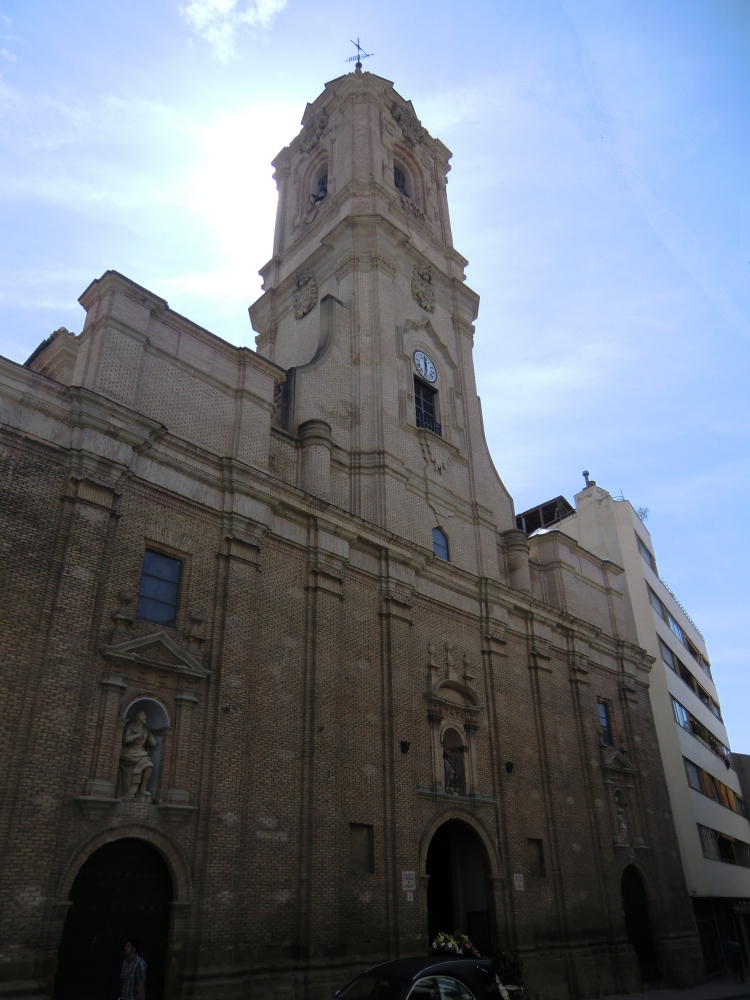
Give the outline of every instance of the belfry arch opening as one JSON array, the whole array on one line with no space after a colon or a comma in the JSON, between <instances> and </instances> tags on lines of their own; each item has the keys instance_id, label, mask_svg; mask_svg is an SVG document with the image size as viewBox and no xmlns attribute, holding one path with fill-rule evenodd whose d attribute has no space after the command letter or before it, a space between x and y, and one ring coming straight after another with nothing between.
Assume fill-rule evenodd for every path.
<instances>
[{"instance_id":1,"label":"belfry arch opening","mask_svg":"<svg viewBox=\"0 0 750 1000\"><path fill-rule=\"evenodd\" d=\"M489 888L490 867L485 847L476 831L467 823L458 819L450 819L440 826L431 839L426 860L426 872L429 877L427 893L428 913L428 935L431 943L439 931L451 934L457 931L467 934L483 956L490 956L492 948L492 929L494 922L492 898Z\"/></svg>"},{"instance_id":2,"label":"belfry arch opening","mask_svg":"<svg viewBox=\"0 0 750 1000\"><path fill-rule=\"evenodd\" d=\"M631 864L624 869L621 881L621 894L624 918L627 936L636 953L640 972L644 984L656 982L659 978L658 963L651 922L647 895L643 881L637 869Z\"/></svg>"},{"instance_id":3,"label":"belfry arch opening","mask_svg":"<svg viewBox=\"0 0 750 1000\"><path fill-rule=\"evenodd\" d=\"M124 954L124 943L131 937L140 941L140 953L147 963L146 994L149 1000L163 1000L169 933L170 906L173 896L172 878L164 859L152 845L137 838L122 838L103 845L86 860L73 883L69 896L70 905L64 925L55 979L54 1000L99 1000L120 995L120 975Z\"/></svg>"}]
</instances>

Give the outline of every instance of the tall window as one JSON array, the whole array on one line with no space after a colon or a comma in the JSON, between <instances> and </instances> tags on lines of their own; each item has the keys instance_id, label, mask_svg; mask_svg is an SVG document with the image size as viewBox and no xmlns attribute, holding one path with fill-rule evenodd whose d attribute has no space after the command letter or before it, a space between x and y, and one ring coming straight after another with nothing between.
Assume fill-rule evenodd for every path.
<instances>
[{"instance_id":1,"label":"tall window","mask_svg":"<svg viewBox=\"0 0 750 1000\"><path fill-rule=\"evenodd\" d=\"M373 826L369 824L349 823L349 871L353 873L374 873L374 847Z\"/></svg>"},{"instance_id":2,"label":"tall window","mask_svg":"<svg viewBox=\"0 0 750 1000\"><path fill-rule=\"evenodd\" d=\"M614 745L608 706L602 702L598 702L598 717L602 740L606 745L610 746Z\"/></svg>"},{"instance_id":3,"label":"tall window","mask_svg":"<svg viewBox=\"0 0 750 1000\"><path fill-rule=\"evenodd\" d=\"M690 715L683 705L673 698L672 699L673 707L676 720L678 724L689 732L692 732L691 725Z\"/></svg>"},{"instance_id":4,"label":"tall window","mask_svg":"<svg viewBox=\"0 0 750 1000\"><path fill-rule=\"evenodd\" d=\"M175 624L181 567L181 561L147 549L144 556L137 614L137 618L173 628Z\"/></svg>"},{"instance_id":5,"label":"tall window","mask_svg":"<svg viewBox=\"0 0 750 1000\"><path fill-rule=\"evenodd\" d=\"M437 392L415 376L414 381L416 417L416 424L418 428L425 428L442 437L442 427L437 421L437 411L436 402Z\"/></svg>"},{"instance_id":6,"label":"tall window","mask_svg":"<svg viewBox=\"0 0 750 1000\"><path fill-rule=\"evenodd\" d=\"M399 191L408 197L407 190L407 184L405 172L397 166L394 166L394 185Z\"/></svg>"},{"instance_id":7,"label":"tall window","mask_svg":"<svg viewBox=\"0 0 750 1000\"><path fill-rule=\"evenodd\" d=\"M656 573L656 565L654 557L636 531L636 538L638 549L644 560L653 572Z\"/></svg>"},{"instance_id":8,"label":"tall window","mask_svg":"<svg viewBox=\"0 0 750 1000\"><path fill-rule=\"evenodd\" d=\"M449 562L449 555L448 540L446 536L440 528L432 528L433 553L439 558Z\"/></svg>"}]
</instances>

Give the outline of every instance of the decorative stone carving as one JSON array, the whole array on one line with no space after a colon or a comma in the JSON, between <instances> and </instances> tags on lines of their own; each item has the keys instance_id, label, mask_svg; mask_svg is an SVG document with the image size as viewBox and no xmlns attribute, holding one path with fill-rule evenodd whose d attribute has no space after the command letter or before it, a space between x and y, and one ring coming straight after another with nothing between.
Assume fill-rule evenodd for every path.
<instances>
[{"instance_id":1,"label":"decorative stone carving","mask_svg":"<svg viewBox=\"0 0 750 1000\"><path fill-rule=\"evenodd\" d=\"M95 779L87 780L83 795L74 799L76 805L87 820L95 822L101 819L116 805L118 800L115 796L115 785L107 779Z\"/></svg>"},{"instance_id":2,"label":"decorative stone carving","mask_svg":"<svg viewBox=\"0 0 750 1000\"><path fill-rule=\"evenodd\" d=\"M453 648L453 644L449 642L445 643L446 665L446 679L451 680L457 680L457 676L454 667L454 661L452 653Z\"/></svg>"},{"instance_id":3,"label":"decorative stone carving","mask_svg":"<svg viewBox=\"0 0 750 1000\"><path fill-rule=\"evenodd\" d=\"M391 107L391 113L393 118L399 127L403 138L407 145L414 146L422 142L426 135L426 131L417 117L407 106L394 102Z\"/></svg>"},{"instance_id":4,"label":"decorative stone carving","mask_svg":"<svg viewBox=\"0 0 750 1000\"><path fill-rule=\"evenodd\" d=\"M161 817L163 817L169 826L179 826L198 812L198 807L192 804L190 793L179 789L171 789L166 792L163 802L156 807Z\"/></svg>"},{"instance_id":5,"label":"decorative stone carving","mask_svg":"<svg viewBox=\"0 0 750 1000\"><path fill-rule=\"evenodd\" d=\"M313 117L305 126L298 140L298 147L302 153L306 153L312 150L319 142L328 124L328 118L324 111Z\"/></svg>"},{"instance_id":6,"label":"decorative stone carving","mask_svg":"<svg viewBox=\"0 0 750 1000\"><path fill-rule=\"evenodd\" d=\"M116 663L121 667L130 664L149 667L159 670L173 672L198 680L204 679L210 672L204 668L194 656L178 646L170 636L162 632L157 632L146 636L102 647L99 652L103 657Z\"/></svg>"},{"instance_id":7,"label":"decorative stone carving","mask_svg":"<svg viewBox=\"0 0 750 1000\"><path fill-rule=\"evenodd\" d=\"M411 199L402 193L399 193L402 208L414 216L414 217L423 222L427 221L427 214Z\"/></svg>"},{"instance_id":8,"label":"decorative stone carving","mask_svg":"<svg viewBox=\"0 0 750 1000\"><path fill-rule=\"evenodd\" d=\"M471 687L475 679L475 675L473 675L471 665L469 660L468 653L465 653L463 659L463 680L466 685Z\"/></svg>"},{"instance_id":9,"label":"decorative stone carving","mask_svg":"<svg viewBox=\"0 0 750 1000\"><path fill-rule=\"evenodd\" d=\"M118 598L119 604L117 610L112 618L115 622L115 627L111 636L111 643L116 643L126 641L129 637L129 630L135 620L135 616L130 607L134 599L134 595L132 591L125 589L118 592Z\"/></svg>"},{"instance_id":10,"label":"decorative stone carving","mask_svg":"<svg viewBox=\"0 0 750 1000\"><path fill-rule=\"evenodd\" d=\"M412 295L423 310L430 312L435 312L435 290L433 282L433 268L429 265L414 265L412 277Z\"/></svg>"},{"instance_id":11,"label":"decorative stone carving","mask_svg":"<svg viewBox=\"0 0 750 1000\"><path fill-rule=\"evenodd\" d=\"M206 637L203 633L202 624L204 620L203 616L199 612L191 611L189 617L191 624L190 630L185 634L189 644L188 650L190 654L198 659L202 656L202 645L207 641Z\"/></svg>"},{"instance_id":12,"label":"decorative stone carving","mask_svg":"<svg viewBox=\"0 0 750 1000\"><path fill-rule=\"evenodd\" d=\"M300 319L306 315L316 304L318 300L318 287L314 274L310 271L299 271L296 276L296 285L297 289L293 301L295 318Z\"/></svg>"},{"instance_id":13,"label":"decorative stone carving","mask_svg":"<svg viewBox=\"0 0 750 1000\"><path fill-rule=\"evenodd\" d=\"M141 710L136 716L134 720L126 726L123 736L116 796L126 800L136 798L143 801L150 801L150 794L145 790L154 767L148 751L157 745L157 740L146 726L147 714Z\"/></svg>"}]
</instances>

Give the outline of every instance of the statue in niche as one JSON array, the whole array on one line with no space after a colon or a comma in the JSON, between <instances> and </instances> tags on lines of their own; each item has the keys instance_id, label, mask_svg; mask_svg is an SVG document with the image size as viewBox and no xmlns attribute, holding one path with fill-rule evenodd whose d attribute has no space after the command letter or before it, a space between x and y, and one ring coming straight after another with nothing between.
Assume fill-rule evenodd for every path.
<instances>
[{"instance_id":1,"label":"statue in niche","mask_svg":"<svg viewBox=\"0 0 750 1000\"><path fill-rule=\"evenodd\" d=\"M149 750L157 745L157 738L147 729L147 715L142 711L136 715L135 719L126 726L123 736L118 775L116 796L127 800L137 798L142 800L151 798L146 787L153 771L154 764L149 755Z\"/></svg>"},{"instance_id":2,"label":"statue in niche","mask_svg":"<svg viewBox=\"0 0 750 1000\"><path fill-rule=\"evenodd\" d=\"M458 775L452 760L448 747L443 745L444 781L445 791L454 793L459 791L458 784Z\"/></svg>"},{"instance_id":3,"label":"statue in niche","mask_svg":"<svg viewBox=\"0 0 750 1000\"><path fill-rule=\"evenodd\" d=\"M624 844L628 843L629 837L629 833L625 815L625 810L623 806L618 806L617 811L617 817L618 835L620 842Z\"/></svg>"}]
</instances>

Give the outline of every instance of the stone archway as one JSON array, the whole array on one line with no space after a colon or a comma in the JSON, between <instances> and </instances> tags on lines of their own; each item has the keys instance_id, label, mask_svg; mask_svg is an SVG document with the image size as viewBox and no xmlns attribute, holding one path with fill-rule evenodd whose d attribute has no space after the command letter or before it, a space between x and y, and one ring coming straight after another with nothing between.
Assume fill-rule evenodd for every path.
<instances>
[{"instance_id":1,"label":"stone archway","mask_svg":"<svg viewBox=\"0 0 750 1000\"><path fill-rule=\"evenodd\" d=\"M624 868L621 880L621 895L627 936L636 953L640 972L644 984L655 983L659 978L658 963L646 891L642 877L634 865L629 865Z\"/></svg>"},{"instance_id":2,"label":"stone archway","mask_svg":"<svg viewBox=\"0 0 750 1000\"><path fill-rule=\"evenodd\" d=\"M429 843L425 868L429 878L427 890L428 918L428 932L431 942L439 931L450 933L460 931L467 934L483 955L491 955L494 918L493 898L488 886L490 866L486 850L481 838L469 823L455 818L449 819L437 828Z\"/></svg>"},{"instance_id":3,"label":"stone archway","mask_svg":"<svg viewBox=\"0 0 750 1000\"><path fill-rule=\"evenodd\" d=\"M64 925L55 980L54 1000L98 1000L119 995L121 967L124 941L130 936L139 938L142 954L148 965L147 986L149 1000L162 1000L169 938L170 911L174 890L172 876L160 852L146 841L132 837L110 840L93 852L80 869L70 889L70 906Z\"/></svg>"}]
</instances>

